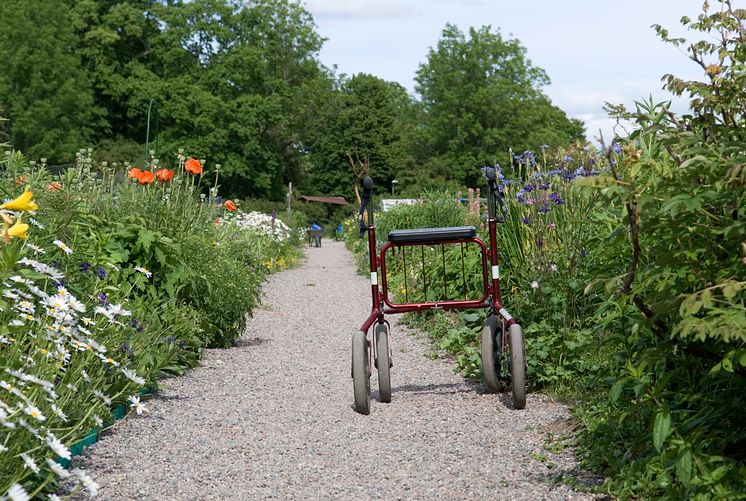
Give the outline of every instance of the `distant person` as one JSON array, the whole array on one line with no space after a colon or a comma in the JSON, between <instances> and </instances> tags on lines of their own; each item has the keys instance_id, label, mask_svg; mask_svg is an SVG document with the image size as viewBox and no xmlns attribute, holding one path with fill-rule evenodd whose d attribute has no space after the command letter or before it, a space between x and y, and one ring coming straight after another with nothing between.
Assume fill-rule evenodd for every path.
<instances>
[{"instance_id":1,"label":"distant person","mask_svg":"<svg viewBox=\"0 0 746 501\"><path fill-rule=\"evenodd\" d=\"M320 247L321 243L322 227L314 222L310 227L311 229L310 236L311 236L316 247Z\"/></svg>"}]
</instances>

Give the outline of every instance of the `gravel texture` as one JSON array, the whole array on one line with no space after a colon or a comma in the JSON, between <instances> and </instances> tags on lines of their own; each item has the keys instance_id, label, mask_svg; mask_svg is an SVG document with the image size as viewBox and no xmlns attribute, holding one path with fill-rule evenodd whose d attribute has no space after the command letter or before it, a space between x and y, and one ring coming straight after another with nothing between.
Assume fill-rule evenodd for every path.
<instances>
[{"instance_id":1,"label":"gravel texture","mask_svg":"<svg viewBox=\"0 0 746 501\"><path fill-rule=\"evenodd\" d=\"M162 390L147 401L148 415L129 415L73 463L87 470L100 485L101 499L172 500L217 499L593 499L592 494L571 490L562 478L585 484L594 481L577 468L570 446L555 452L547 450L547 437L573 433L568 408L541 395L529 394L526 410L511 410L509 394L494 395L452 373L453 362L426 358L431 350L425 337L393 323L392 404L377 402L377 373L371 377L372 397L370 416L354 413L350 359L351 336L370 312L370 289L366 278L356 275L352 255L339 243L325 241L321 248L309 248L303 266L274 275L264 287L265 297L235 349L208 350L200 367L162 383Z\"/></svg>"}]
</instances>

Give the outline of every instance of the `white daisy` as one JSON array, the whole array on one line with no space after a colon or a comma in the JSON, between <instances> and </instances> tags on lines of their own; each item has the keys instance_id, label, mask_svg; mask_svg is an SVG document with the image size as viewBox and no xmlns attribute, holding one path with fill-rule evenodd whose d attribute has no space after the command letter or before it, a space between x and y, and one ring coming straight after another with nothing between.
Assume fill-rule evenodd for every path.
<instances>
[{"instance_id":1,"label":"white daisy","mask_svg":"<svg viewBox=\"0 0 746 501\"><path fill-rule=\"evenodd\" d=\"M57 476L64 479L70 477L70 473L65 469L58 463L51 458L47 458L46 463L50 470L54 472Z\"/></svg>"},{"instance_id":2,"label":"white daisy","mask_svg":"<svg viewBox=\"0 0 746 501\"><path fill-rule=\"evenodd\" d=\"M556 264L551 264L550 266L550 270L553 272L557 272L558 270L558 268Z\"/></svg>"},{"instance_id":3,"label":"white daisy","mask_svg":"<svg viewBox=\"0 0 746 501\"><path fill-rule=\"evenodd\" d=\"M94 395L103 401L107 406L111 406L111 399L100 391L101 390L94 390Z\"/></svg>"},{"instance_id":4,"label":"white daisy","mask_svg":"<svg viewBox=\"0 0 746 501\"><path fill-rule=\"evenodd\" d=\"M55 240L52 242L56 245L68 255L73 253L73 249L60 240Z\"/></svg>"},{"instance_id":5,"label":"white daisy","mask_svg":"<svg viewBox=\"0 0 746 501\"><path fill-rule=\"evenodd\" d=\"M22 409L26 414L40 422L46 421L46 419L38 408L34 406L29 404Z\"/></svg>"},{"instance_id":6,"label":"white daisy","mask_svg":"<svg viewBox=\"0 0 746 501\"><path fill-rule=\"evenodd\" d=\"M134 409L138 415L142 414L143 412L147 412L147 410L144 405L140 402L140 398L141 397L137 396L132 395L134 396L129 396L128 399L130 402L130 407Z\"/></svg>"},{"instance_id":7,"label":"white daisy","mask_svg":"<svg viewBox=\"0 0 746 501\"><path fill-rule=\"evenodd\" d=\"M52 451L59 456L65 459L71 459L71 454L69 450L57 437L50 433L46 437L46 442Z\"/></svg>"},{"instance_id":8,"label":"white daisy","mask_svg":"<svg viewBox=\"0 0 746 501\"><path fill-rule=\"evenodd\" d=\"M145 381L142 377L138 376L135 372L126 368L121 368L121 372L125 375L125 377L136 384L140 385L144 385Z\"/></svg>"},{"instance_id":9,"label":"white daisy","mask_svg":"<svg viewBox=\"0 0 746 501\"><path fill-rule=\"evenodd\" d=\"M108 306L109 312L113 315L125 316L129 316L131 315L131 311L125 310L121 305L117 304L111 304Z\"/></svg>"},{"instance_id":10,"label":"white daisy","mask_svg":"<svg viewBox=\"0 0 746 501\"><path fill-rule=\"evenodd\" d=\"M27 493L22 486L16 483L11 486L7 492L7 498L11 501L29 501L31 496Z\"/></svg>"},{"instance_id":11,"label":"white daisy","mask_svg":"<svg viewBox=\"0 0 746 501\"><path fill-rule=\"evenodd\" d=\"M139 272L143 274L148 278L149 278L152 276L152 272L151 272L145 268L140 266L135 266L134 269Z\"/></svg>"},{"instance_id":12,"label":"white daisy","mask_svg":"<svg viewBox=\"0 0 746 501\"><path fill-rule=\"evenodd\" d=\"M113 321L114 320L112 312L110 311L106 308L99 306L97 306L94 311L94 313L103 315L104 316L108 319Z\"/></svg>"},{"instance_id":13,"label":"white daisy","mask_svg":"<svg viewBox=\"0 0 746 501\"><path fill-rule=\"evenodd\" d=\"M93 497L98 494L99 485L88 475L82 470L78 469L71 470L76 476L85 489L88 491L89 496Z\"/></svg>"},{"instance_id":14,"label":"white daisy","mask_svg":"<svg viewBox=\"0 0 746 501\"><path fill-rule=\"evenodd\" d=\"M64 278L64 275L52 267L34 260L29 259L25 257L18 261L19 264L27 265L31 267L36 271L43 274L47 275L56 280ZM29 285L29 289L34 293L38 295L37 291L39 290Z\"/></svg>"},{"instance_id":15,"label":"white daisy","mask_svg":"<svg viewBox=\"0 0 746 501\"><path fill-rule=\"evenodd\" d=\"M29 220L28 221L33 225L39 228L39 229L43 229L46 227L33 218L29 218Z\"/></svg>"},{"instance_id":16,"label":"white daisy","mask_svg":"<svg viewBox=\"0 0 746 501\"><path fill-rule=\"evenodd\" d=\"M52 404L52 409L56 416L57 415L62 421L66 422L68 421L68 417L67 416L61 408L55 404Z\"/></svg>"},{"instance_id":17,"label":"white daisy","mask_svg":"<svg viewBox=\"0 0 746 501\"><path fill-rule=\"evenodd\" d=\"M56 312L63 311L67 311L69 308L69 306L66 298L58 294L48 297L43 303L48 307L52 309Z\"/></svg>"},{"instance_id":18,"label":"white daisy","mask_svg":"<svg viewBox=\"0 0 746 501\"><path fill-rule=\"evenodd\" d=\"M24 466L27 468L31 469L34 473L39 473L40 469L33 459L25 453L21 453L20 455L24 462Z\"/></svg>"},{"instance_id":19,"label":"white daisy","mask_svg":"<svg viewBox=\"0 0 746 501\"><path fill-rule=\"evenodd\" d=\"M32 249L33 250L35 254L44 254L46 251L40 247L36 245L32 244L28 244L28 247Z\"/></svg>"},{"instance_id":20,"label":"white daisy","mask_svg":"<svg viewBox=\"0 0 746 501\"><path fill-rule=\"evenodd\" d=\"M76 298L72 296L68 296L68 303L69 307L76 311L80 313L84 313L86 310L86 306L80 301Z\"/></svg>"},{"instance_id":21,"label":"white daisy","mask_svg":"<svg viewBox=\"0 0 746 501\"><path fill-rule=\"evenodd\" d=\"M539 284L538 281L533 281L531 284L531 288L535 290L539 288Z\"/></svg>"},{"instance_id":22,"label":"white daisy","mask_svg":"<svg viewBox=\"0 0 746 501\"><path fill-rule=\"evenodd\" d=\"M92 418L95 425L96 423L96 426L101 427L103 426L103 420L97 415L93 415Z\"/></svg>"}]
</instances>

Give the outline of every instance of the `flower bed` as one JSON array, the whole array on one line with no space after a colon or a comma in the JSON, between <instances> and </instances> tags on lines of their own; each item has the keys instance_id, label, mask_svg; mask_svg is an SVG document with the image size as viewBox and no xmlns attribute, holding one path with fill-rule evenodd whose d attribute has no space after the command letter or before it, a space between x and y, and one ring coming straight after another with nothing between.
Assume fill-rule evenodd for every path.
<instances>
[{"instance_id":1,"label":"flower bed","mask_svg":"<svg viewBox=\"0 0 746 501\"><path fill-rule=\"evenodd\" d=\"M285 239L239 224L215 224L216 218L239 221L246 219L238 210L234 217L223 217L233 208L212 203L217 190L210 190L212 197L198 197L204 164L180 154L173 169L164 169L154 160L145 171L92 163L88 152L81 152L76 166L57 179L50 179L49 172L29 165L20 154L6 155L0 191L21 195L0 205L3 221L3 243L0 247L0 444L0 491L13 499L45 494L61 478L74 477L89 495L96 495L97 483L80 469L66 469L73 454L126 411L147 413L144 395L153 390L162 376L181 373L196 363L207 346L229 346L241 332L267 273L293 263L298 253Z\"/></svg>"}]
</instances>

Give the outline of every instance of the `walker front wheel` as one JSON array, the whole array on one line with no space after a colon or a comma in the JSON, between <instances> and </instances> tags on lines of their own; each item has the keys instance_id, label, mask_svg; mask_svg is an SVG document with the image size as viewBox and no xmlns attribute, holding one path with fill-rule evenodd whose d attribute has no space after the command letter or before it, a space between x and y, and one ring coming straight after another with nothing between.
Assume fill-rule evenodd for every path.
<instances>
[{"instance_id":1,"label":"walker front wheel","mask_svg":"<svg viewBox=\"0 0 746 501\"><path fill-rule=\"evenodd\" d=\"M380 401L384 403L391 402L390 362L388 336L388 330L385 324L377 324L375 331L376 353L376 363L378 374Z\"/></svg>"},{"instance_id":2,"label":"walker front wheel","mask_svg":"<svg viewBox=\"0 0 746 501\"><path fill-rule=\"evenodd\" d=\"M352 337L352 372L354 396L355 411L365 415L369 414L370 408L370 383L369 360L367 340L365 331L356 331Z\"/></svg>"},{"instance_id":3,"label":"walker front wheel","mask_svg":"<svg viewBox=\"0 0 746 501\"><path fill-rule=\"evenodd\" d=\"M513 404L515 409L524 409L526 404L526 367L525 342L521 327L517 324L510 325L509 342L510 350L509 367L512 383L512 392Z\"/></svg>"},{"instance_id":4,"label":"walker front wheel","mask_svg":"<svg viewBox=\"0 0 746 501\"><path fill-rule=\"evenodd\" d=\"M499 374L502 352L502 334L498 330L499 324L498 320L494 315L490 315L485 319L482 332L481 349L482 373L485 385L490 393L498 393L502 391L502 386L499 378Z\"/></svg>"}]
</instances>

